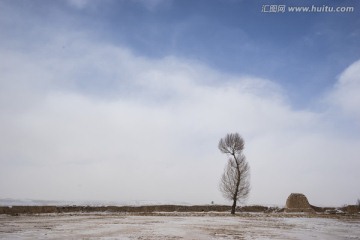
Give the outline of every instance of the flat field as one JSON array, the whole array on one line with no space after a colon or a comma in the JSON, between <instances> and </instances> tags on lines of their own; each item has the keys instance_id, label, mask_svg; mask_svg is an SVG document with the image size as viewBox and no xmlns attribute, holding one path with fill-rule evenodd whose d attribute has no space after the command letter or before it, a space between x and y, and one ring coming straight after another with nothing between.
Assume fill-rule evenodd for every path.
<instances>
[{"instance_id":1,"label":"flat field","mask_svg":"<svg viewBox=\"0 0 360 240\"><path fill-rule=\"evenodd\" d=\"M214 212L202 213L145 213L131 214L110 212L108 213L93 213L39 214L12 216L4 214L0 215L0 239L152 239L156 240L175 239L269 239L360 239L360 215L346 216L334 216L278 213L267 214L263 213L239 213L232 217L229 213L218 213Z\"/></svg>"}]
</instances>

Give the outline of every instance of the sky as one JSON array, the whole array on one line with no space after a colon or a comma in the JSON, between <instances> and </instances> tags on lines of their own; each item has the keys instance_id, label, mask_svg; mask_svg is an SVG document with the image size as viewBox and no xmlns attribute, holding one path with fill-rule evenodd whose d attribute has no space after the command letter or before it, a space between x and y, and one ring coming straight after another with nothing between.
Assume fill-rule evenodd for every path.
<instances>
[{"instance_id":1,"label":"sky","mask_svg":"<svg viewBox=\"0 0 360 240\"><path fill-rule=\"evenodd\" d=\"M218 184L228 158L217 149L218 141L228 133L238 132L245 140L245 154L251 169L251 193L245 204L269 204L284 205L287 197L294 192L304 193L312 205L323 206L341 206L345 204L355 204L360 195L360 189L353 185L360 180L360 2L356 0L297 1L291 0L88 0L0 0L0 198L78 201L148 202L203 204L230 204L220 193ZM352 7L354 12L289 12L288 6ZM286 12L263 12L271 5L286 5Z\"/></svg>"}]
</instances>

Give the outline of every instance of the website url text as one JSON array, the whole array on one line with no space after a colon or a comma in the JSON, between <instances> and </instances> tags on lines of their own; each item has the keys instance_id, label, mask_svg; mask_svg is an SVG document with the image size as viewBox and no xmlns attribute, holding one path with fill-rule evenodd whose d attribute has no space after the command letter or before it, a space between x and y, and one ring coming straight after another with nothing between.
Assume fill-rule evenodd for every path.
<instances>
[{"instance_id":1,"label":"website url text","mask_svg":"<svg viewBox=\"0 0 360 240\"><path fill-rule=\"evenodd\" d=\"M262 5L261 12L266 13L283 13L287 12L302 13L351 13L355 11L354 7L348 6L337 7L324 5L320 6L314 6L316 5L308 6L296 6L276 5Z\"/></svg>"}]
</instances>

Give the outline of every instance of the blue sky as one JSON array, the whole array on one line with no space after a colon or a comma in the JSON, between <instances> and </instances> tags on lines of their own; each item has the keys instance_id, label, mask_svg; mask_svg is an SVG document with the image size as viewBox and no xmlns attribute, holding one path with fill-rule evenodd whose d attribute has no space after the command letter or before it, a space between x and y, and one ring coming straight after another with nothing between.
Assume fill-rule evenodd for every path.
<instances>
[{"instance_id":1,"label":"blue sky","mask_svg":"<svg viewBox=\"0 0 360 240\"><path fill-rule=\"evenodd\" d=\"M208 1L161 1L150 9L143 6L143 2L113 2L111 8L90 9L85 12L87 24L96 28L100 24L97 34L105 35L115 44L130 46L137 53L151 57L161 57L172 55L198 60L214 68L233 73L253 75L274 79L291 92L290 96L293 105L303 107L323 92L326 87L334 83L339 72L358 59L359 45L359 30L360 22L358 13L346 14L294 14L290 13L278 14L263 14L260 10L264 4L275 4L270 1ZM325 4L332 6L339 6L339 1L320 1L315 4L321 6ZM311 6L312 1L296 2L295 6ZM356 6L356 1L343 2L344 6ZM277 4L286 4L292 6L292 2L277 2Z\"/></svg>"},{"instance_id":2,"label":"blue sky","mask_svg":"<svg viewBox=\"0 0 360 240\"><path fill-rule=\"evenodd\" d=\"M314 204L325 205L352 204L360 195L349 186L358 180L360 135L359 126L360 92L360 6L357 0L335 1L237 1L123 0L5 1L0 2L0 129L2 133L0 137L0 198L30 198L52 200L89 200L132 201L136 200L179 201L193 203L224 202L217 186L226 159L217 149L217 141L228 132L239 132L246 140L246 154L252 170L252 191L248 204L283 204L290 192L304 192ZM261 13L262 6L269 4L296 6L352 6L355 10L351 13ZM341 189L334 197L334 189Z\"/></svg>"},{"instance_id":3,"label":"blue sky","mask_svg":"<svg viewBox=\"0 0 360 240\"><path fill-rule=\"evenodd\" d=\"M65 24L70 20L73 31L86 31L94 38L120 46L126 46L136 54L153 58L161 58L169 55L194 59L219 70L243 75L254 75L276 81L288 90L292 105L298 107L307 107L334 84L339 73L345 68L358 59L360 33L359 32L360 21L358 12L348 13L274 13L261 13L261 7L266 4L275 4L271 1L202 1L173 1L169 0L151 1L79 1L72 5L61 1L50 2L46 1L15 1L16 10L25 16L32 14L27 24L39 24L46 28L57 26L66 28ZM317 1L315 6L358 6L357 1ZM283 1L275 3L290 6L312 6L314 1ZM22 34L33 34L31 28L15 28L11 24L4 27L12 29L15 38Z\"/></svg>"}]
</instances>

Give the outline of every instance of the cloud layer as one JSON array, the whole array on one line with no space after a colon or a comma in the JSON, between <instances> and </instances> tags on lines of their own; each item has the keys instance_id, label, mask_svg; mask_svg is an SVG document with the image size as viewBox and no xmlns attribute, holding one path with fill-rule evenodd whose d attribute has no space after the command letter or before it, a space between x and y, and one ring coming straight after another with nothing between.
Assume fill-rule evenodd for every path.
<instances>
[{"instance_id":1,"label":"cloud layer","mask_svg":"<svg viewBox=\"0 0 360 240\"><path fill-rule=\"evenodd\" d=\"M342 113L354 118L358 123L360 120L360 93L359 95L360 89L360 59L346 69L340 76L338 81L329 95L329 101L334 105L342 110Z\"/></svg>"},{"instance_id":2,"label":"cloud layer","mask_svg":"<svg viewBox=\"0 0 360 240\"><path fill-rule=\"evenodd\" d=\"M360 61L355 62L340 72L336 83L317 99L317 104L306 109L294 108L290 100L294 92L289 92L277 83L277 79L264 79L261 68L258 75L233 74L210 67L201 61L169 54L164 57L149 57L129 47L110 40L97 31L101 23L90 22L80 14L99 13L99 5L87 0L69 0L67 7L58 4L40 8L24 2L0 2L3 13L0 17L0 61L0 197L54 200L99 200L118 201L147 200L198 203L225 203L218 189L218 183L227 159L217 148L218 140L230 132L239 132L246 141L245 153L251 167L252 190L248 204L283 204L290 192L304 192L314 205L339 205L353 203L360 195L352 186L358 179L360 144L360 98ZM152 12L162 1L134 1Z\"/></svg>"},{"instance_id":3,"label":"cloud layer","mask_svg":"<svg viewBox=\"0 0 360 240\"><path fill-rule=\"evenodd\" d=\"M152 59L135 55L127 48L71 37L56 38L36 53L1 49L0 72L1 97L0 144L0 188L3 196L25 198L79 200L140 200L181 201L196 203L224 202L217 187L226 159L217 149L217 141L227 133L238 131L246 140L246 155L251 166L252 178L252 191L249 203L271 203L282 204L290 192L303 192L311 196L310 201L319 204L343 204L355 199L358 193L349 190L349 186L357 180L359 165L360 144L358 132L349 137L332 128L345 117L328 119L329 114L334 116L335 104L352 116L359 117L359 61L353 64L341 74L337 84L326 99L330 102L325 111L305 110L294 110L287 99L286 92L270 80L249 76L238 76L220 72L197 61L170 56L159 59Z\"/></svg>"}]
</instances>

